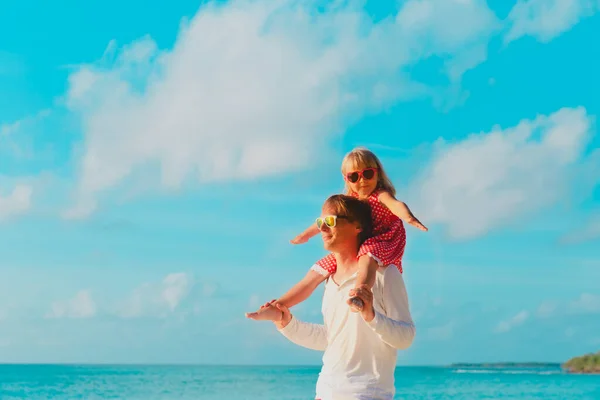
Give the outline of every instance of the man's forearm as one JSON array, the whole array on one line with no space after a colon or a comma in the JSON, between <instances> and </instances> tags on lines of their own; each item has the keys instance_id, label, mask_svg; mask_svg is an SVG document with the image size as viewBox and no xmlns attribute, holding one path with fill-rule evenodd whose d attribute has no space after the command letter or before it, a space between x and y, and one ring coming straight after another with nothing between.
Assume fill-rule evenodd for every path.
<instances>
[{"instance_id":1,"label":"man's forearm","mask_svg":"<svg viewBox=\"0 0 600 400\"><path fill-rule=\"evenodd\" d=\"M371 327L380 337L383 341L394 348L402 350L410 347L416 334L416 329L414 323L390 318L376 311L374 319L368 323Z\"/></svg>"},{"instance_id":2,"label":"man's forearm","mask_svg":"<svg viewBox=\"0 0 600 400\"><path fill-rule=\"evenodd\" d=\"M327 335L325 325L303 322L298 320L292 316L291 320L286 324L279 325L278 328L279 332L292 342L303 347L319 351L324 351L327 346Z\"/></svg>"}]
</instances>

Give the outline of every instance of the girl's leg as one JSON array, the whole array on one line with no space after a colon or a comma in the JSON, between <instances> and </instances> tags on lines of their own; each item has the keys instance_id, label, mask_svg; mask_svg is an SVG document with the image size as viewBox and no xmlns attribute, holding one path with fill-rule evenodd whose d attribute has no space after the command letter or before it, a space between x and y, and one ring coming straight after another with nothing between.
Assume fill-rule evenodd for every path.
<instances>
[{"instance_id":1,"label":"girl's leg","mask_svg":"<svg viewBox=\"0 0 600 400\"><path fill-rule=\"evenodd\" d=\"M314 291L327 277L311 269L307 273L303 279L295 285L276 301L282 304L288 308L290 308L306 300Z\"/></svg>"},{"instance_id":2,"label":"girl's leg","mask_svg":"<svg viewBox=\"0 0 600 400\"><path fill-rule=\"evenodd\" d=\"M277 302L289 308L300 303L308 298L321 283L325 280L328 274L324 268L330 266L330 261L327 256L315 264L308 272L302 280L295 285L276 301ZM274 307L264 307L255 312L247 313L245 317L256 320L271 320L275 313L279 314L281 311ZM335 264L335 258L333 258L334 262Z\"/></svg>"},{"instance_id":3,"label":"girl's leg","mask_svg":"<svg viewBox=\"0 0 600 400\"><path fill-rule=\"evenodd\" d=\"M331 274L335 272L336 268L336 262L334 254L330 254L315 263L308 272L303 279L282 296L277 301L288 308L290 308L306 300L323 281Z\"/></svg>"},{"instance_id":4,"label":"girl's leg","mask_svg":"<svg viewBox=\"0 0 600 400\"><path fill-rule=\"evenodd\" d=\"M370 256L365 254L365 255L360 256L358 263L358 270L357 279L355 283L355 288L365 284L371 289L374 285L377 271L379 265L375 259ZM358 297L354 297L347 300L352 312L357 312L361 311L364 305L362 301Z\"/></svg>"}]
</instances>

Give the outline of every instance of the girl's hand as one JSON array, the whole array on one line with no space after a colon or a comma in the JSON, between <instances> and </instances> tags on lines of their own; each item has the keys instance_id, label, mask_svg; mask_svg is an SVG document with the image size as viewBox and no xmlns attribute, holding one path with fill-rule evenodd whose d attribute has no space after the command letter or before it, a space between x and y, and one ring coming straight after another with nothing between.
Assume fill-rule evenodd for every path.
<instances>
[{"instance_id":1,"label":"girl's hand","mask_svg":"<svg viewBox=\"0 0 600 400\"><path fill-rule=\"evenodd\" d=\"M405 203L396 199L389 193L386 191L379 194L379 201L385 206L393 213L405 222L423 231L428 231L428 229L416 218L408 207Z\"/></svg>"},{"instance_id":2,"label":"girl's hand","mask_svg":"<svg viewBox=\"0 0 600 400\"><path fill-rule=\"evenodd\" d=\"M408 218L406 222L411 225L423 231L428 231L428 228L423 225L417 218L411 215L412 216Z\"/></svg>"},{"instance_id":3,"label":"girl's hand","mask_svg":"<svg viewBox=\"0 0 600 400\"><path fill-rule=\"evenodd\" d=\"M275 300L277 299L273 299L273 300L267 302L259 308L261 309L261 310L270 306L277 301Z\"/></svg>"},{"instance_id":4,"label":"girl's hand","mask_svg":"<svg viewBox=\"0 0 600 400\"><path fill-rule=\"evenodd\" d=\"M300 244L307 243L309 239L304 233L297 236L289 242L292 244Z\"/></svg>"}]
</instances>

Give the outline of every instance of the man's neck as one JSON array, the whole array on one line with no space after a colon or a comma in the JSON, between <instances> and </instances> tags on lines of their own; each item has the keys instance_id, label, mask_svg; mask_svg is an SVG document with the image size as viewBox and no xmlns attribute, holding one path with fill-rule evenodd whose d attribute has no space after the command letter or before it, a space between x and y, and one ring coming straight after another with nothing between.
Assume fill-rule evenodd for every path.
<instances>
[{"instance_id":1,"label":"man's neck","mask_svg":"<svg viewBox=\"0 0 600 400\"><path fill-rule=\"evenodd\" d=\"M352 274L357 271L358 265L358 257L357 259L358 250L357 246L350 246L346 249L344 249L335 253L337 268L335 274L340 277L346 278Z\"/></svg>"}]
</instances>

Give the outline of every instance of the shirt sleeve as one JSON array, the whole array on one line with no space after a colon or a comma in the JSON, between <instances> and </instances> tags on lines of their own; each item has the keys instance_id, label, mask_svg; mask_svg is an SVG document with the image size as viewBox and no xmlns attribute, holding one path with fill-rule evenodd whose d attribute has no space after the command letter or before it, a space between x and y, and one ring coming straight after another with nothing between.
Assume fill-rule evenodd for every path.
<instances>
[{"instance_id":1,"label":"shirt sleeve","mask_svg":"<svg viewBox=\"0 0 600 400\"><path fill-rule=\"evenodd\" d=\"M411 316L410 311L407 293L402 276L395 266L388 266L382 284L383 288L382 293L382 302L383 308L382 312L375 309L375 316L373 320L367 323L380 337L383 341L394 348L403 350L410 347L414 339L416 333L416 329Z\"/></svg>"},{"instance_id":2,"label":"shirt sleeve","mask_svg":"<svg viewBox=\"0 0 600 400\"><path fill-rule=\"evenodd\" d=\"M293 343L314 350L325 351L327 344L327 334L325 325L304 322L297 320L293 315L291 321L283 328L279 330L280 333Z\"/></svg>"}]
</instances>

